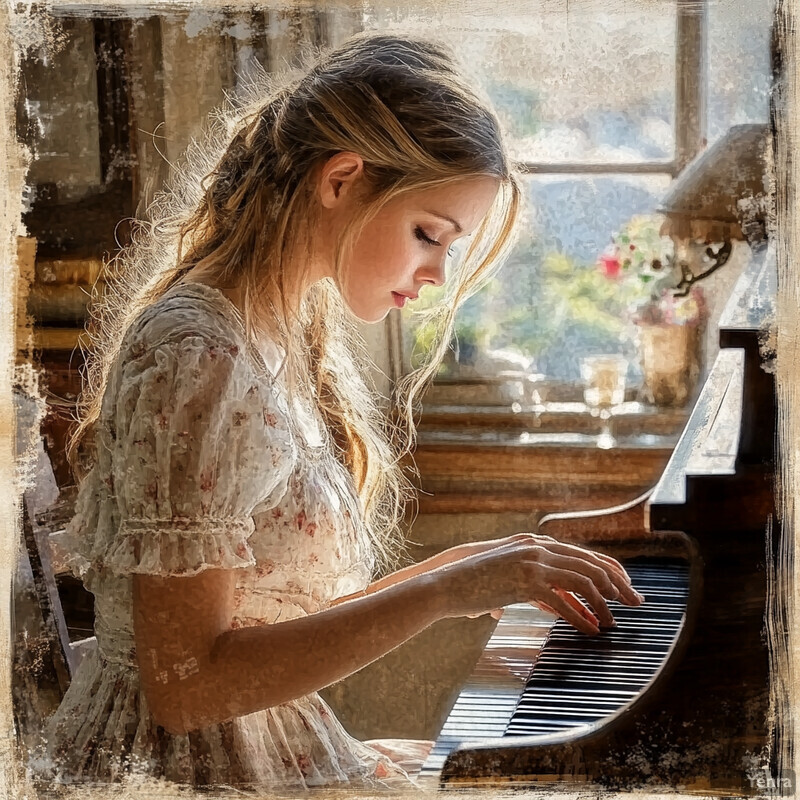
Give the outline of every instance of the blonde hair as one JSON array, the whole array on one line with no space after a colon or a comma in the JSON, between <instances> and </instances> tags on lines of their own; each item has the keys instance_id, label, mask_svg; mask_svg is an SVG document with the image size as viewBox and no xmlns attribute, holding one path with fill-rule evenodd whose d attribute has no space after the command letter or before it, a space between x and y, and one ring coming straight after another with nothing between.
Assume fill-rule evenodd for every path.
<instances>
[{"instance_id":1,"label":"blonde hair","mask_svg":"<svg viewBox=\"0 0 800 800\"><path fill-rule=\"evenodd\" d=\"M179 182L157 196L109 273L107 290L92 311L91 347L79 409L79 420L67 451L77 475L81 475L108 378L127 329L144 308L156 301L202 259L220 286L237 282L242 287L244 322L249 336L265 331L283 348L289 387L318 405L338 457L353 477L379 567L389 568L403 542L398 528L411 490L400 461L414 444L414 400L434 374L449 345L456 308L484 282L511 246L520 204L520 181L506 154L499 125L489 105L459 73L454 56L440 43L392 35L358 34L333 51L320 56L305 74L276 90L263 73L213 116L203 144L190 144ZM336 275L342 277L349 251L363 226L389 201L403 194L482 175L499 179L499 193L452 277L443 303L436 310L439 333L427 363L403 381L396 396L401 425L388 426L368 377L369 360L353 322L332 280L319 281L306 293L298 310L289 302L304 276L287 269L287 253L313 225L313 168L342 150L361 155L368 192L362 215L343 230L335 253Z\"/></svg>"}]
</instances>

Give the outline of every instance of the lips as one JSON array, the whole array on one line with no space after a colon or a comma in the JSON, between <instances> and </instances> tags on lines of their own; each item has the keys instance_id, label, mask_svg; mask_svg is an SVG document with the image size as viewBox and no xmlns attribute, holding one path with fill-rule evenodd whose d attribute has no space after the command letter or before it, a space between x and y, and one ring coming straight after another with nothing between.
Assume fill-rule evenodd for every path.
<instances>
[{"instance_id":1,"label":"lips","mask_svg":"<svg viewBox=\"0 0 800 800\"><path fill-rule=\"evenodd\" d=\"M418 295L408 295L392 291L392 294L395 304L398 308L402 308L408 300L416 300Z\"/></svg>"}]
</instances>

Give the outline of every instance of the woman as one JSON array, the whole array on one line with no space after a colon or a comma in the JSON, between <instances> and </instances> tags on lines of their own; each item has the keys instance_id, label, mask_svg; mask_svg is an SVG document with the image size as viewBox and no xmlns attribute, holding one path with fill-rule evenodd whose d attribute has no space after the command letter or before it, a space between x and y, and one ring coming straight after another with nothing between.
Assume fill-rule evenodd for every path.
<instances>
[{"instance_id":1,"label":"woman","mask_svg":"<svg viewBox=\"0 0 800 800\"><path fill-rule=\"evenodd\" d=\"M95 596L97 650L84 661L46 733L48 762L55 780L112 781L132 772L196 785L279 786L412 784L394 748L357 742L345 732L316 692L367 665L441 618L495 613L509 603L530 601L555 611L587 634L614 623L604 598L641 603L622 567L613 559L529 533L458 547L369 583L376 566L387 567L397 549L397 523L406 493L397 457L364 379L364 360L352 343L350 315L372 323L445 279L445 257L456 238L472 237L451 281L437 352L406 392L406 411L446 350L456 306L500 260L510 244L520 199L519 183L504 149L495 116L459 75L449 54L440 45L388 36L360 35L318 61L308 74L252 109L240 109L235 135L204 180L175 191L151 231L126 254L121 282L111 290L100 318L104 332L88 377L72 456L83 475L71 536L75 567Z\"/></svg>"}]
</instances>

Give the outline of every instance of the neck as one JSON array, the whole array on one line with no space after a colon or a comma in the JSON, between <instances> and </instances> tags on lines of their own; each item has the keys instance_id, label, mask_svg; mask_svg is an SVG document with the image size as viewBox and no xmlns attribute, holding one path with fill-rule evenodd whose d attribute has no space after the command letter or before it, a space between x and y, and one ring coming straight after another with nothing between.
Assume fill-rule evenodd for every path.
<instances>
[{"instance_id":1,"label":"neck","mask_svg":"<svg viewBox=\"0 0 800 800\"><path fill-rule=\"evenodd\" d=\"M298 276L298 280L291 281L291 285L286 287L288 307L296 314L299 310L302 300L313 285L325 277L332 277L333 271L330 254L334 251L331 232L324 225L314 226L313 234L303 239L297 237L285 248L283 260L283 273L288 276ZM212 286L224 293L233 304L244 314L244 286L241 278L233 278L223 284L220 275L220 267L213 254L201 260L190 269L182 279L188 282L197 282Z\"/></svg>"}]
</instances>

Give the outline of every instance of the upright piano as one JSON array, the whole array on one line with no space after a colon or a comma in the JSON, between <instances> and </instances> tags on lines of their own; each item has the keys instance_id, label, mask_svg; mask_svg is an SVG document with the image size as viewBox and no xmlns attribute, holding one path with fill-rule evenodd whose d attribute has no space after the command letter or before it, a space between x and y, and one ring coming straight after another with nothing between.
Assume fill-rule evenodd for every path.
<instances>
[{"instance_id":1,"label":"upright piano","mask_svg":"<svg viewBox=\"0 0 800 800\"><path fill-rule=\"evenodd\" d=\"M567 541L577 526L601 526L616 512L640 517L640 533L604 549L622 561L647 602L635 609L611 603L618 627L590 638L525 603L507 608L466 685L462 688L420 776L422 782L450 789L473 786L556 785L564 787L626 789L645 786L728 794L756 794L763 770L771 770L774 748L770 733L770 656L764 633L769 570L773 570L778 531L775 510L776 397L769 338L774 319L776 264L771 248L756 252L737 283L720 321L720 350L674 452L657 485L644 501L601 513L548 515L539 530Z\"/></svg>"}]
</instances>

